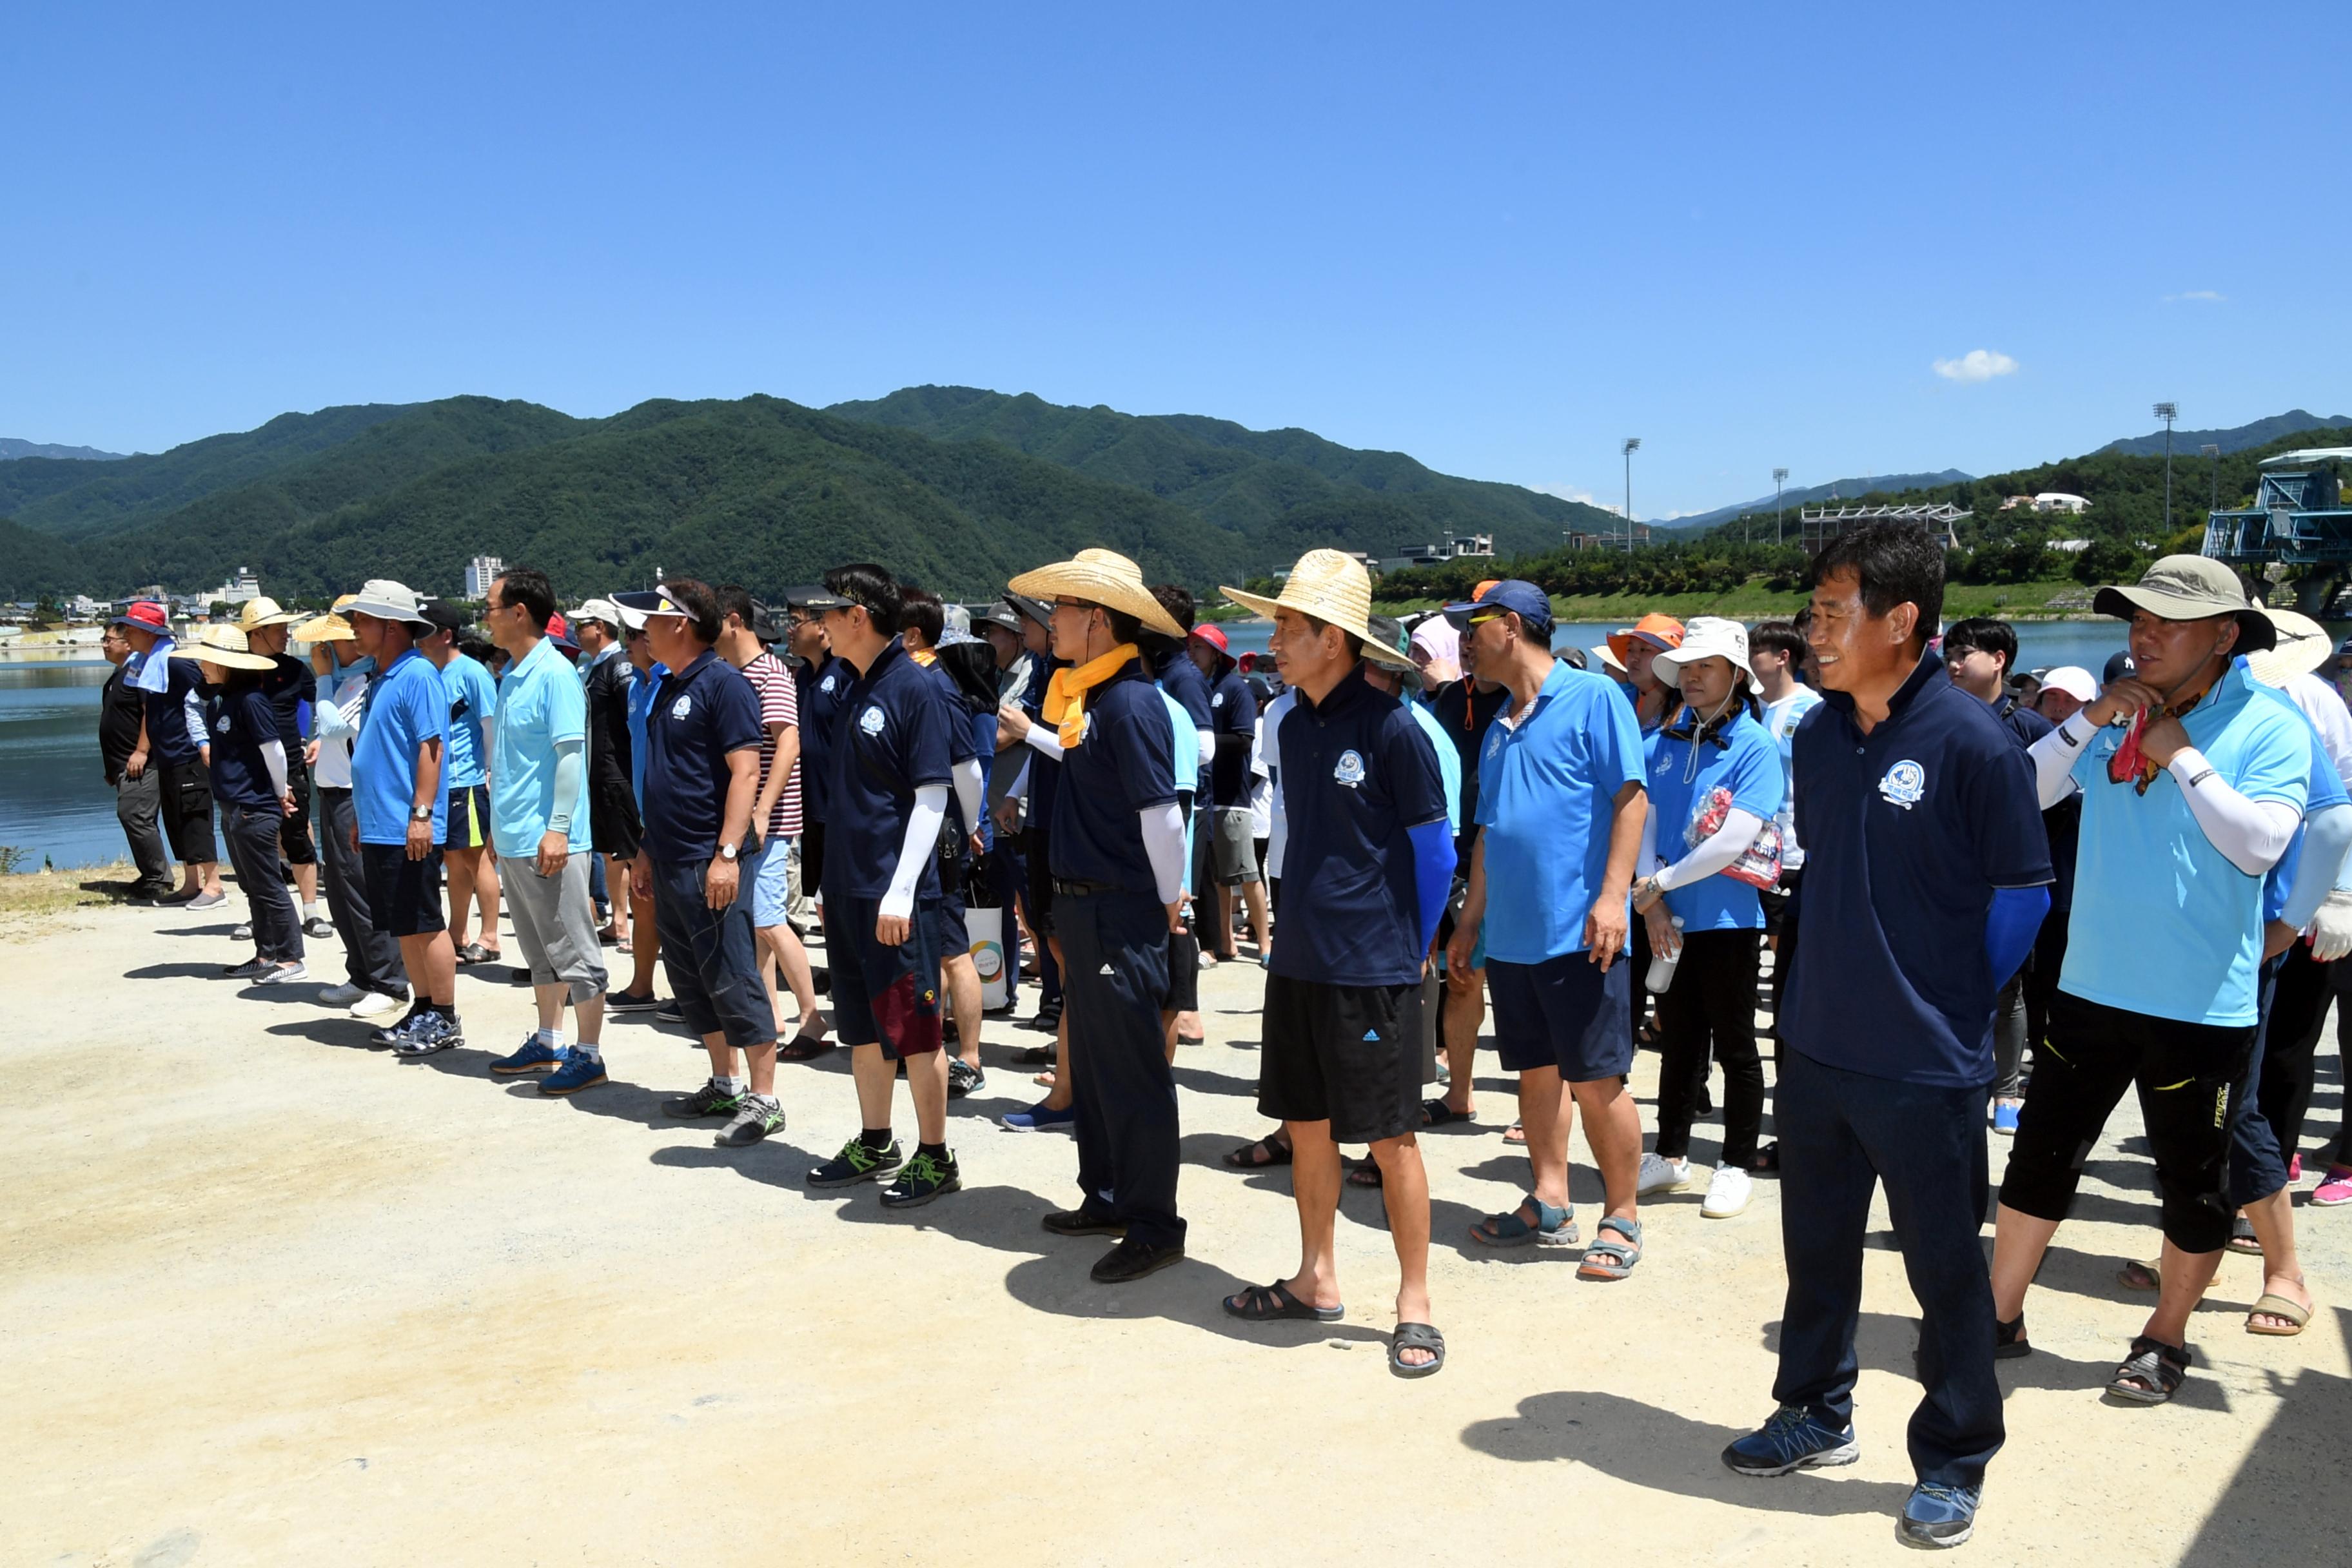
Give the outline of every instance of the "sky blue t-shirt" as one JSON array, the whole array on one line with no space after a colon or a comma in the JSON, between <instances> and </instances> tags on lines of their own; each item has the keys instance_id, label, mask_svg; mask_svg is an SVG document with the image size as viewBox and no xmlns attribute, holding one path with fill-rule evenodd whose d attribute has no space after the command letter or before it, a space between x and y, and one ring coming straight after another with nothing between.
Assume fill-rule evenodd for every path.
<instances>
[{"instance_id":1,"label":"sky blue t-shirt","mask_svg":"<svg viewBox=\"0 0 2352 1568\"><path fill-rule=\"evenodd\" d=\"M630 686L627 700L627 720L632 743L632 782L634 793L642 810L645 790L648 715L662 683L669 672L667 666L655 660L646 670L640 672Z\"/></svg>"},{"instance_id":2,"label":"sky blue t-shirt","mask_svg":"<svg viewBox=\"0 0 2352 1568\"><path fill-rule=\"evenodd\" d=\"M1685 728L1695 721L1686 712L1681 724L1651 736L1647 742L1649 808L1654 817L1655 854L1664 864L1678 861L1706 838L1729 809L1746 810L1769 824L1780 807L1784 797L1784 776L1777 745L1757 719L1743 711L1714 738L1698 743L1696 759ZM1670 913L1682 919L1685 931L1761 929L1765 923L1757 888L1719 873L1667 891L1664 900Z\"/></svg>"},{"instance_id":3,"label":"sky blue t-shirt","mask_svg":"<svg viewBox=\"0 0 2352 1568\"><path fill-rule=\"evenodd\" d=\"M1784 869L1801 869L1804 852L1795 832L1795 786L1793 764L1793 740L1797 728L1806 714L1822 702L1821 693L1801 683L1779 702L1764 706L1761 723L1776 743L1784 778L1783 800L1775 816L1783 834L1782 860Z\"/></svg>"},{"instance_id":4,"label":"sky blue t-shirt","mask_svg":"<svg viewBox=\"0 0 2352 1568\"><path fill-rule=\"evenodd\" d=\"M433 665L413 648L402 654L369 685L352 754L353 802L362 844L404 845L415 785L417 752L426 739L446 739L449 724L446 689ZM440 787L436 798L431 837L437 846L446 837L450 772L445 745Z\"/></svg>"},{"instance_id":5,"label":"sky blue t-shirt","mask_svg":"<svg viewBox=\"0 0 2352 1568\"><path fill-rule=\"evenodd\" d=\"M1487 900L1482 929L1489 958L1529 965L1585 949L1585 925L1605 871L1617 794L1626 784L1644 784L1644 749L1633 706L1610 679L1555 661L1525 720L1515 726L1510 708L1488 726L1481 750L1476 821L1485 830L1484 849Z\"/></svg>"},{"instance_id":6,"label":"sky blue t-shirt","mask_svg":"<svg viewBox=\"0 0 2352 1568\"><path fill-rule=\"evenodd\" d=\"M2299 826L2284 854L2265 877L2263 912L2265 922L2281 918L2299 872L2309 818L2328 807L2352 804L2352 799L2310 720L2283 690L2257 682L2257 690L2271 696L2302 720L2309 733L2312 753L2304 826ZM2337 868L2331 868L2327 875L2332 884Z\"/></svg>"},{"instance_id":7,"label":"sky blue t-shirt","mask_svg":"<svg viewBox=\"0 0 2352 1568\"><path fill-rule=\"evenodd\" d=\"M484 666L464 654L456 654L439 672L449 704L446 771L451 787L468 787L484 784L486 776L481 723L496 714L498 689Z\"/></svg>"},{"instance_id":8,"label":"sky blue t-shirt","mask_svg":"<svg viewBox=\"0 0 2352 1568\"><path fill-rule=\"evenodd\" d=\"M533 858L556 809L557 744L566 742L586 742L586 694L573 669L551 639L542 637L522 659L512 662L497 688L491 798L492 844L500 858ZM572 853L586 853L592 847L587 761L583 748L566 841Z\"/></svg>"},{"instance_id":9,"label":"sky blue t-shirt","mask_svg":"<svg viewBox=\"0 0 2352 1568\"><path fill-rule=\"evenodd\" d=\"M2126 731L2111 726L2086 742L2073 769L2084 796L2069 943L2059 986L2073 995L2126 1011L2192 1023L2241 1027L2257 1022L2256 987L2262 942L2263 879L2240 870L2208 840L2169 771L2160 771L2145 794L2109 780L2107 767ZM2305 810L2313 765L2309 724L2289 707L2262 695L2242 664L2233 663L2210 693L2181 720L2191 742L2227 784L2252 801L2284 801L2300 813Z\"/></svg>"},{"instance_id":10,"label":"sky blue t-shirt","mask_svg":"<svg viewBox=\"0 0 2352 1568\"><path fill-rule=\"evenodd\" d=\"M1194 798L1186 816L1185 861L1180 884L1187 895L1192 891L1192 868L1198 822L1202 804ZM1190 715L1180 702L1162 687L1158 689L1170 717L1171 736L1192 734ZM1180 795L1191 797L1195 795L1194 778L1178 780ZM1171 765L1172 777L1172 753Z\"/></svg>"},{"instance_id":11,"label":"sky blue t-shirt","mask_svg":"<svg viewBox=\"0 0 2352 1568\"><path fill-rule=\"evenodd\" d=\"M1422 701L1410 700L1405 704L1420 728L1435 748L1445 802L1449 832L1457 837L1461 835L1462 761L1458 751L1442 725ZM1460 874L1466 876L1468 868L1466 865L1459 867Z\"/></svg>"}]
</instances>

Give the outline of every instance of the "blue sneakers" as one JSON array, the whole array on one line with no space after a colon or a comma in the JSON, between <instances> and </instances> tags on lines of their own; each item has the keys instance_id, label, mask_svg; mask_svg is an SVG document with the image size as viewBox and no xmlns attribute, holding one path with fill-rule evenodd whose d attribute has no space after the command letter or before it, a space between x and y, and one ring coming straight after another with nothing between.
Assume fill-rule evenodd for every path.
<instances>
[{"instance_id":1,"label":"blue sneakers","mask_svg":"<svg viewBox=\"0 0 2352 1568\"><path fill-rule=\"evenodd\" d=\"M548 1046L536 1032L527 1037L521 1047L515 1052L491 1061L488 1070L495 1075L512 1076L531 1072L545 1068L560 1067L566 1059L565 1051Z\"/></svg>"},{"instance_id":2,"label":"blue sneakers","mask_svg":"<svg viewBox=\"0 0 2352 1568\"><path fill-rule=\"evenodd\" d=\"M1851 1465L1858 1459L1859 1450L1851 1424L1842 1431L1826 1426L1801 1406L1782 1406L1759 1429L1730 1444L1722 1453L1723 1462L1736 1473L1757 1478L1779 1477L1801 1468Z\"/></svg>"},{"instance_id":3,"label":"blue sneakers","mask_svg":"<svg viewBox=\"0 0 2352 1568\"><path fill-rule=\"evenodd\" d=\"M1998 1135L2011 1136L2017 1133L2021 1106L2020 1102L1998 1101L1994 1105L1993 1130Z\"/></svg>"},{"instance_id":4,"label":"blue sneakers","mask_svg":"<svg viewBox=\"0 0 2352 1568\"><path fill-rule=\"evenodd\" d=\"M607 1081L600 1052L594 1048L575 1047L565 1053L561 1067L540 1083L540 1093L550 1096L568 1095Z\"/></svg>"},{"instance_id":5,"label":"blue sneakers","mask_svg":"<svg viewBox=\"0 0 2352 1568\"><path fill-rule=\"evenodd\" d=\"M1000 1124L1007 1130L1022 1132L1046 1131L1072 1131L1075 1124L1075 1106L1055 1110L1045 1100L1029 1108L1007 1113L1000 1119Z\"/></svg>"},{"instance_id":6,"label":"blue sneakers","mask_svg":"<svg viewBox=\"0 0 2352 1568\"><path fill-rule=\"evenodd\" d=\"M1906 1544L1932 1549L1957 1547L1971 1538L1973 1519L1980 1501L1980 1489L1949 1486L1922 1481L1914 1488L1898 1521L1898 1538Z\"/></svg>"}]
</instances>

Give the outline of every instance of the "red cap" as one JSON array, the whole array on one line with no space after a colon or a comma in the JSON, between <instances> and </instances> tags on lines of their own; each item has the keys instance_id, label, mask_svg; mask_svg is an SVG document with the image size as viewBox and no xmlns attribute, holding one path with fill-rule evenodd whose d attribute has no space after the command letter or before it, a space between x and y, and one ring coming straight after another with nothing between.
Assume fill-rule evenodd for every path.
<instances>
[{"instance_id":1,"label":"red cap","mask_svg":"<svg viewBox=\"0 0 2352 1568\"><path fill-rule=\"evenodd\" d=\"M1193 627L1190 635L1209 644L1222 653L1227 651L1228 639L1220 627L1212 623L1203 623Z\"/></svg>"},{"instance_id":2,"label":"red cap","mask_svg":"<svg viewBox=\"0 0 2352 1568\"><path fill-rule=\"evenodd\" d=\"M551 612L544 635L562 639L569 635L567 618L560 612Z\"/></svg>"},{"instance_id":3,"label":"red cap","mask_svg":"<svg viewBox=\"0 0 2352 1568\"><path fill-rule=\"evenodd\" d=\"M1237 668L1244 671L1251 670L1259 656L1255 652L1245 652L1238 656Z\"/></svg>"},{"instance_id":4,"label":"red cap","mask_svg":"<svg viewBox=\"0 0 2352 1568\"><path fill-rule=\"evenodd\" d=\"M126 611L113 617L110 624L141 629L160 635L167 635L170 629L168 618L163 605L152 601L141 601L132 604Z\"/></svg>"}]
</instances>

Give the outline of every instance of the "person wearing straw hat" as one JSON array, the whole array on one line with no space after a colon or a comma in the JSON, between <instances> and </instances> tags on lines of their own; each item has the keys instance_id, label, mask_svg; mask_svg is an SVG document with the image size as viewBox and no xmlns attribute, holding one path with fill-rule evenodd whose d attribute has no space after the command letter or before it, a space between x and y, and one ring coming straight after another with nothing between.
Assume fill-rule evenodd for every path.
<instances>
[{"instance_id":1,"label":"person wearing straw hat","mask_svg":"<svg viewBox=\"0 0 2352 1568\"><path fill-rule=\"evenodd\" d=\"M1225 1298L1224 1311L1245 1321L1336 1321L1343 1314L1333 1233L1341 1184L1340 1143L1368 1142L1378 1169L1401 1277L1388 1363L1396 1376L1432 1376L1445 1364L1445 1341L1433 1323L1426 1276L1430 1217L1427 1178L1415 1135L1422 1123L1423 1043L1407 1005L1429 973L1435 933L1450 893L1454 857L1437 749L1399 700L1373 688L1362 669L1365 659L1411 671L1411 657L1371 633L1370 575L1356 558L1328 548L1302 555L1275 599L1223 587L1230 600L1275 622L1272 648L1297 700L1274 732L1286 812L1285 876L1289 883L1265 984L1258 1111L1286 1123L1301 1234L1301 1262L1293 1276Z\"/></svg>"},{"instance_id":2,"label":"person wearing straw hat","mask_svg":"<svg viewBox=\"0 0 2352 1568\"><path fill-rule=\"evenodd\" d=\"M256 957L223 970L222 976L255 984L276 984L306 979L302 931L278 871L281 825L292 806L287 752L263 678L276 667L273 658L250 651L245 633L226 625L203 626L194 642L174 647L170 656L202 670L209 775L234 868L248 905Z\"/></svg>"},{"instance_id":3,"label":"person wearing straw hat","mask_svg":"<svg viewBox=\"0 0 2352 1568\"><path fill-rule=\"evenodd\" d=\"M1642 743L1633 710L1601 677L1553 658L1550 601L1534 583L1506 579L1475 600L1447 605L1475 675L1506 689L1509 707L1488 727L1482 747L1472 864L1447 952L1448 973L1475 976L1481 951L1493 1001L1497 1052L1515 1077L1532 1183L1520 1205L1474 1224L1471 1237L1485 1247L1553 1247L1579 1253L1578 1277L1601 1282L1626 1279L1643 1255L1635 1178L1642 1151L1638 1115L1623 1077L1632 1068L1632 963L1627 961L1628 902L1646 814ZM1604 1212L1589 1244L1580 1244L1569 1195L1570 1118L1578 1108L1604 1186Z\"/></svg>"},{"instance_id":4,"label":"person wearing straw hat","mask_svg":"<svg viewBox=\"0 0 2352 1568\"><path fill-rule=\"evenodd\" d=\"M184 871L180 889L155 900L159 907L211 910L226 902L221 887L202 717L201 677L194 664L171 658L174 640L163 605L151 601L135 602L109 624L125 632L137 663L128 679L143 694L145 730L133 760L144 753L159 774L159 822Z\"/></svg>"},{"instance_id":5,"label":"person wearing straw hat","mask_svg":"<svg viewBox=\"0 0 2352 1568\"><path fill-rule=\"evenodd\" d=\"M371 1044L412 1059L464 1043L455 1001L455 952L441 906L440 849L446 829L446 751L451 707L438 671L415 646L434 629L419 595L397 581L378 579L366 583L345 609L359 650L375 659L379 672L367 689L352 756L354 835L366 881L368 905L373 926L397 942L414 1000L408 1016L371 1036Z\"/></svg>"},{"instance_id":6,"label":"person wearing straw hat","mask_svg":"<svg viewBox=\"0 0 2352 1568\"><path fill-rule=\"evenodd\" d=\"M294 803L281 827L281 855L292 872L300 900L305 935L322 940L335 933L319 911L319 857L311 827L312 790L306 731L315 727L316 677L308 662L292 657L288 650L290 626L305 617L284 610L266 595L241 605L236 627L245 634L250 652L271 658L274 668L264 677L263 686L271 701L287 759L289 793Z\"/></svg>"},{"instance_id":7,"label":"person wearing straw hat","mask_svg":"<svg viewBox=\"0 0 2352 1568\"><path fill-rule=\"evenodd\" d=\"M1109 551L1091 549L1012 579L1010 592L1049 603L1051 648L1058 661L1025 742L1059 763L1047 841L1052 901L1044 917L1061 954L1081 1199L1074 1209L1046 1214L1042 1226L1056 1237L1114 1236L1120 1239L1090 1268L1093 1281L1108 1284L1135 1280L1182 1259L1187 1224L1178 1212L1179 1126L1172 1073L1165 1053L1160 1005L1169 994L1170 936L1181 932L1185 837L1176 788L1178 772L1197 773L1197 737L1177 734L1136 639L1147 629L1181 643L1184 629L1151 593L1134 562Z\"/></svg>"},{"instance_id":8,"label":"person wearing straw hat","mask_svg":"<svg viewBox=\"0 0 2352 1568\"><path fill-rule=\"evenodd\" d=\"M1711 1056L1725 1074L1724 1142L1700 1212L1705 1218L1736 1217L1748 1205L1764 1102L1764 1077L1753 1025L1764 914L1755 881L1729 874L1749 867L1749 852L1782 805L1783 775L1777 747L1760 722L1746 628L1735 620L1693 617L1678 647L1655 657L1654 670L1676 683L1684 704L1675 722L1649 739L1646 754L1651 812L1644 825L1643 877L1633 886L1633 907L1647 921L1651 952L1675 963L1671 985L1657 997L1662 1058L1655 1151L1643 1156L1640 1189L1644 1194L1678 1189L1688 1182L1690 1131Z\"/></svg>"},{"instance_id":9,"label":"person wearing straw hat","mask_svg":"<svg viewBox=\"0 0 2352 1568\"><path fill-rule=\"evenodd\" d=\"M343 612L357 595L338 597L331 611L295 626L292 638L310 646L321 700L315 712L315 732L305 752L317 784L324 891L331 919L344 952L347 980L322 990L318 1000L326 1005L346 1007L353 1017L371 1020L405 1006L410 995L398 946L388 933L376 930L368 906L363 863L358 849L351 757L376 661L358 652L354 634Z\"/></svg>"},{"instance_id":10,"label":"person wearing straw hat","mask_svg":"<svg viewBox=\"0 0 2352 1568\"><path fill-rule=\"evenodd\" d=\"M2084 798L2072 933L2051 1022L2051 1047L2038 1066L2002 1183L1992 1275L2001 1350L2026 1354L2023 1306L2028 1286L2075 1192L2082 1148L2095 1142L2120 1094L2137 1083L2156 1165L2166 1242L2158 1305L2106 1386L2113 1397L2142 1405L2168 1401L2189 1373L2186 1325L2229 1240L2227 1092L2242 1076L2256 1037L2265 876L2288 850L2310 801L2312 731L2294 710L2262 691L2237 655L2273 647L2275 627L2224 563L2185 554L2158 559L2135 586L2100 588L2094 609L2127 620L2134 670L2032 749L2045 805L2078 784Z\"/></svg>"}]
</instances>

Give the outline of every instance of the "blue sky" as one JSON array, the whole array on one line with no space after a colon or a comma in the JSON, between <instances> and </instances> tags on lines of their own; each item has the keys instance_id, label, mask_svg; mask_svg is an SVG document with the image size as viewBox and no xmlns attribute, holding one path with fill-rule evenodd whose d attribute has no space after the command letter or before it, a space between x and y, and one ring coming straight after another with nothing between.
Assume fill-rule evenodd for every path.
<instances>
[{"instance_id":1,"label":"blue sky","mask_svg":"<svg viewBox=\"0 0 2352 1568\"><path fill-rule=\"evenodd\" d=\"M1410 452L1443 470L1619 499L1621 437L1637 434L1636 514L1696 510L1768 491L1776 463L1801 485L1863 472L2016 467L2151 428L2150 402L2177 399L2186 426L2230 425L2293 407L2352 412L2343 257L2352 253L2352 199L2317 171L2340 164L2347 96L2321 68L2341 6L2267 5L2256 28L2210 5L1285 6L764 5L34 6L10 22L0 213L0 435L143 451L328 405L487 393L602 416L647 398L773 394L817 405L925 382L969 384L1140 412L1196 412Z\"/></svg>"}]
</instances>

